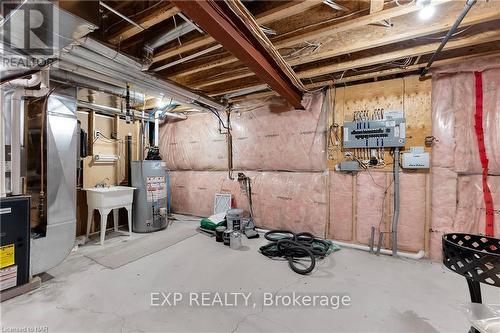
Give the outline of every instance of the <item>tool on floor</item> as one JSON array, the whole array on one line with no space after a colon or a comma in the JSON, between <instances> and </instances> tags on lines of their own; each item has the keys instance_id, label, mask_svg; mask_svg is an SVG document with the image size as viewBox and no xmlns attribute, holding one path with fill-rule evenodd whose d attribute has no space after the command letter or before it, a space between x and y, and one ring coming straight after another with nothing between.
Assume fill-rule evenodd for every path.
<instances>
[{"instance_id":1,"label":"tool on floor","mask_svg":"<svg viewBox=\"0 0 500 333\"><path fill-rule=\"evenodd\" d=\"M258 238L259 234L255 231L255 227L252 202L251 183L250 178L243 173L238 173L238 180L245 190L246 195L248 199L249 213L250 217L242 220L241 231L245 234L248 239L254 238Z\"/></svg>"}]
</instances>

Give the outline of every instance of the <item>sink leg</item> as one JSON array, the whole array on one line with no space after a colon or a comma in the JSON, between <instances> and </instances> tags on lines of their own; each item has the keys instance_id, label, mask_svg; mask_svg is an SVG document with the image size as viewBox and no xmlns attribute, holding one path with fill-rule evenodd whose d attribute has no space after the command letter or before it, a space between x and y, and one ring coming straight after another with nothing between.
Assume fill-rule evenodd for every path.
<instances>
[{"instance_id":1,"label":"sink leg","mask_svg":"<svg viewBox=\"0 0 500 333\"><path fill-rule=\"evenodd\" d=\"M128 216L128 223L129 237L132 237L132 206L127 206L126 208Z\"/></svg>"},{"instance_id":2,"label":"sink leg","mask_svg":"<svg viewBox=\"0 0 500 333\"><path fill-rule=\"evenodd\" d=\"M107 222L107 218L111 210L109 209L99 209L99 211L101 216L101 220L100 239L100 244L103 245L105 237L106 228Z\"/></svg>"},{"instance_id":3,"label":"sink leg","mask_svg":"<svg viewBox=\"0 0 500 333\"><path fill-rule=\"evenodd\" d=\"M92 223L93 219L93 213L94 209L89 208L88 211L87 221L86 236L86 242L90 241L89 240L89 236Z\"/></svg>"},{"instance_id":4,"label":"sink leg","mask_svg":"<svg viewBox=\"0 0 500 333\"><path fill-rule=\"evenodd\" d=\"M113 209L113 214L114 226L114 230L117 231L118 231L119 217L119 208L115 209Z\"/></svg>"}]
</instances>

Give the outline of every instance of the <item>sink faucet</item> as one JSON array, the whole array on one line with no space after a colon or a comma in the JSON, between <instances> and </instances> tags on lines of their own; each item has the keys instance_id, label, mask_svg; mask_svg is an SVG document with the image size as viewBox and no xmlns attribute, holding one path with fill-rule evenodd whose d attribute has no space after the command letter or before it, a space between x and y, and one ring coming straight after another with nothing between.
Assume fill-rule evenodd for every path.
<instances>
[{"instance_id":1,"label":"sink faucet","mask_svg":"<svg viewBox=\"0 0 500 333\"><path fill-rule=\"evenodd\" d=\"M106 182L110 180L109 177L107 177L103 179L94 186L97 188L105 188L109 187Z\"/></svg>"}]
</instances>

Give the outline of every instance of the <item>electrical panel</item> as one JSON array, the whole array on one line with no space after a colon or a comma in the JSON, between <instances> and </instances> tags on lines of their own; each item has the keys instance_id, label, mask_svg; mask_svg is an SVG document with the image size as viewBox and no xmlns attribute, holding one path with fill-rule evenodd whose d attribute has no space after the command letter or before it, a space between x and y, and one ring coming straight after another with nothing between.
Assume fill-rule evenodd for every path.
<instances>
[{"instance_id":1,"label":"electrical panel","mask_svg":"<svg viewBox=\"0 0 500 333\"><path fill-rule=\"evenodd\" d=\"M344 122L343 133L343 144L344 148L379 148L404 147L406 142L405 131L405 118L395 118L397 119L373 120L349 122Z\"/></svg>"},{"instance_id":2,"label":"electrical panel","mask_svg":"<svg viewBox=\"0 0 500 333\"><path fill-rule=\"evenodd\" d=\"M402 112L397 111L383 112L377 110L369 117L367 112L360 111L356 113L354 121L350 122L344 122L343 127L343 144L344 148L381 148L404 147L406 142L405 123L405 119Z\"/></svg>"}]
</instances>

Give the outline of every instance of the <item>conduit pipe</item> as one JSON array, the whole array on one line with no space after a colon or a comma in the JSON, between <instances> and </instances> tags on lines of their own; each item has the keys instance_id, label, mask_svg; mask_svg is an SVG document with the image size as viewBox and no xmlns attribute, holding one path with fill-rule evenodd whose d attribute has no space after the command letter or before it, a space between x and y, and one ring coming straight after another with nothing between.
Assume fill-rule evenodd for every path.
<instances>
[{"instance_id":1,"label":"conduit pipe","mask_svg":"<svg viewBox=\"0 0 500 333\"><path fill-rule=\"evenodd\" d=\"M467 0L465 6L459 16L450 29L442 41L438 48L433 54L429 60L426 66L422 70L419 77L424 77L425 75L431 67L433 63L437 58L450 38L451 38L456 31L459 26L472 7L478 0Z\"/></svg>"},{"instance_id":2,"label":"conduit pipe","mask_svg":"<svg viewBox=\"0 0 500 333\"><path fill-rule=\"evenodd\" d=\"M399 147L396 147L394 151L394 174L393 176L394 182L393 214L391 227L392 241L392 255L395 256L397 255L397 234L399 217L400 209L400 179L399 170L400 152Z\"/></svg>"},{"instance_id":3,"label":"conduit pipe","mask_svg":"<svg viewBox=\"0 0 500 333\"><path fill-rule=\"evenodd\" d=\"M106 46L87 37L82 43L84 47L76 47L70 50L70 53L79 57L84 57L86 60L114 68L117 71L122 75L128 75L136 78L131 82L137 85L140 83L149 83L159 89L161 94L167 94L181 101L187 101L188 103L197 102L219 110L225 110L224 106L204 96L200 95L178 86L175 84L141 72L140 70L135 71L130 68L137 69L142 68L142 65ZM64 54L60 55L64 58Z\"/></svg>"},{"instance_id":4,"label":"conduit pipe","mask_svg":"<svg viewBox=\"0 0 500 333\"><path fill-rule=\"evenodd\" d=\"M77 101L77 105L80 107L86 108L102 112L103 113L111 115L122 114L120 115L125 115L121 110L117 108L99 104L92 103L84 101ZM159 111L164 117L169 117L186 120L187 116L181 113L163 112ZM146 120L150 119L147 117L140 116L136 113L141 113L141 111L136 110L132 109L136 118L140 118Z\"/></svg>"},{"instance_id":5,"label":"conduit pipe","mask_svg":"<svg viewBox=\"0 0 500 333\"><path fill-rule=\"evenodd\" d=\"M75 85L80 86L114 95L123 97L126 93L126 89L119 86L114 85L90 78L70 72L60 70L51 73L51 80L56 80ZM131 99L136 103L140 104L144 103L145 97L143 93L139 93L131 90Z\"/></svg>"},{"instance_id":6,"label":"conduit pipe","mask_svg":"<svg viewBox=\"0 0 500 333\"><path fill-rule=\"evenodd\" d=\"M422 258L426 255L424 250L421 250L416 253L412 253L397 251L397 256L417 260ZM369 247L365 245L348 243L336 241L333 241L333 243L342 247L344 247L361 250L370 252L370 248ZM384 249L380 249L380 253L387 255L394 255L392 250Z\"/></svg>"},{"instance_id":7,"label":"conduit pipe","mask_svg":"<svg viewBox=\"0 0 500 333\"><path fill-rule=\"evenodd\" d=\"M113 61L94 52L77 47L70 53L61 54L61 58L66 61L79 66L84 67L111 77L115 77L119 79L133 84L138 87L147 91L155 92L160 95L169 95L180 102L184 102L196 108L206 111L208 107L214 108L220 110L224 109L224 106L209 99L189 91L185 91L171 83L159 79L144 73L131 70L126 66ZM206 108L196 103L201 103L207 106Z\"/></svg>"}]
</instances>

